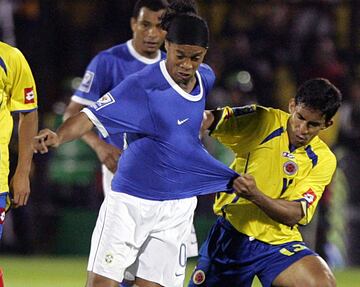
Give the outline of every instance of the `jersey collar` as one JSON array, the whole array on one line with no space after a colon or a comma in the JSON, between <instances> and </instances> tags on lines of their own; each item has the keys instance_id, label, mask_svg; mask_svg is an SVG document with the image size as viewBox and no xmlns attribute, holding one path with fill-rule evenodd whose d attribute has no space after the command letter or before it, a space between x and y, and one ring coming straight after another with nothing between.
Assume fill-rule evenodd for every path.
<instances>
[{"instance_id":1,"label":"jersey collar","mask_svg":"<svg viewBox=\"0 0 360 287\"><path fill-rule=\"evenodd\" d=\"M179 94L184 98L190 101L196 102L201 100L203 96L203 86L202 82L201 77L198 71L196 71L196 75L200 87L200 91L198 95L193 95L186 92L172 79L166 68L165 61L166 60L162 60L160 63L160 68L163 75L172 88Z\"/></svg>"},{"instance_id":2,"label":"jersey collar","mask_svg":"<svg viewBox=\"0 0 360 287\"><path fill-rule=\"evenodd\" d=\"M158 50L157 55L154 59L151 59L143 56L136 51L133 45L132 40L128 40L126 43L128 49L130 54L136 59L139 61L144 63L145 64L153 64L161 60L161 54L160 50Z\"/></svg>"}]
</instances>

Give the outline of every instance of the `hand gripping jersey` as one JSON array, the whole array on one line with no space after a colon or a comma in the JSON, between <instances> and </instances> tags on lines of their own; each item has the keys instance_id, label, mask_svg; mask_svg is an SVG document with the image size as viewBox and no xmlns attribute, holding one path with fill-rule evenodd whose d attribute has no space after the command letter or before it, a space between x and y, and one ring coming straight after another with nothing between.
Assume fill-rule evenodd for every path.
<instances>
[{"instance_id":1,"label":"hand gripping jersey","mask_svg":"<svg viewBox=\"0 0 360 287\"><path fill-rule=\"evenodd\" d=\"M24 56L19 50L0 41L0 193L8 191L9 158L8 145L9 144L13 128L13 120L10 112L29 112L37 108L37 96L35 83L29 66Z\"/></svg>"},{"instance_id":2,"label":"hand gripping jersey","mask_svg":"<svg viewBox=\"0 0 360 287\"><path fill-rule=\"evenodd\" d=\"M159 51L157 57L153 59L146 58L137 52L132 45L131 40L101 52L91 61L86 70L81 84L74 94L71 99L75 102L85 106L89 106L96 102L99 98L122 82L127 76L139 71L148 65L158 62L163 58L165 58L165 53ZM122 133L103 139L107 142L123 150L123 134Z\"/></svg>"},{"instance_id":3,"label":"hand gripping jersey","mask_svg":"<svg viewBox=\"0 0 360 287\"><path fill-rule=\"evenodd\" d=\"M165 60L145 68L141 71L126 78L121 84L105 95L93 106L83 110L105 137L121 132L125 132L137 135L137 139L131 142L120 158L119 165L112 184L112 190L151 200L161 200L180 199L213 192L229 190L229 183L236 173L215 159L205 150L199 138L199 131L203 116L206 96L209 92L214 82L214 72L207 66L202 64L196 74L197 84L192 93L188 94L175 83L166 70Z\"/></svg>"},{"instance_id":4,"label":"hand gripping jersey","mask_svg":"<svg viewBox=\"0 0 360 287\"><path fill-rule=\"evenodd\" d=\"M323 141L316 137L306 146L295 149L290 148L287 132L287 123L290 115L280 110L253 105L240 108L224 108L222 118L211 135L235 152L236 157L231 167L240 174L245 172L254 176L258 187L263 193L272 198L279 198L291 201L302 201L305 215L299 224L307 224L311 220L325 187L330 182L336 167L336 158ZM240 232L264 242L272 244L279 244L291 241L301 241L302 239L297 226L291 227L281 224L273 220L257 207L249 201L231 194L222 193L217 195L214 207L215 213L223 216Z\"/></svg>"}]
</instances>

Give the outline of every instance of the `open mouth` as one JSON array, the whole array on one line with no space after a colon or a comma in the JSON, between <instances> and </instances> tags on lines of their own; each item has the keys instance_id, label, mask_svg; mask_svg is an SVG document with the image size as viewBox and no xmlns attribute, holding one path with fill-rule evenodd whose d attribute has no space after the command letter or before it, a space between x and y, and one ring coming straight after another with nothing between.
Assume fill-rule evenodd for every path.
<instances>
[{"instance_id":1,"label":"open mouth","mask_svg":"<svg viewBox=\"0 0 360 287\"><path fill-rule=\"evenodd\" d=\"M144 42L144 44L147 48L156 49L158 48L158 42L153 42L148 41Z\"/></svg>"},{"instance_id":2,"label":"open mouth","mask_svg":"<svg viewBox=\"0 0 360 287\"><path fill-rule=\"evenodd\" d=\"M188 73L178 72L179 79L180 78L184 80L188 80L187 79L191 78L191 74Z\"/></svg>"}]
</instances>

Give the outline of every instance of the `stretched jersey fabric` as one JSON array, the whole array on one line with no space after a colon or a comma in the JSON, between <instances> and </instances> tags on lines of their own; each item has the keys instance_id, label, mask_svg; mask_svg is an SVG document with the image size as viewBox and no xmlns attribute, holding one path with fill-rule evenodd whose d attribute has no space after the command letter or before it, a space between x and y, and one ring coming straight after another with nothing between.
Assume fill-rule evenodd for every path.
<instances>
[{"instance_id":1,"label":"stretched jersey fabric","mask_svg":"<svg viewBox=\"0 0 360 287\"><path fill-rule=\"evenodd\" d=\"M13 120L10 112L29 112L37 108L37 96L35 82L29 66L24 56L19 50L0 41L0 193L8 191L9 157L8 144L9 144L13 128Z\"/></svg>"},{"instance_id":2,"label":"stretched jersey fabric","mask_svg":"<svg viewBox=\"0 0 360 287\"><path fill-rule=\"evenodd\" d=\"M236 173L212 157L204 148L199 138L199 131L202 120L206 96L214 83L214 72L206 65L201 65L196 75L197 79L197 84L192 93L188 94L175 83L166 70L165 61L145 67L142 71L130 76L114 89L105 95L93 106L83 110L97 127L104 136L125 132L138 135L138 139L131 142L120 158L119 165L112 183L112 190L151 200L165 200L185 198L220 191L229 190L229 181L234 177Z\"/></svg>"},{"instance_id":3,"label":"stretched jersey fabric","mask_svg":"<svg viewBox=\"0 0 360 287\"><path fill-rule=\"evenodd\" d=\"M147 58L139 54L132 45L131 40L101 52L96 56L92 60L88 66L85 73L81 84L74 94L71 99L75 102L85 106L89 106L96 102L99 98L122 82L127 76L139 71L149 64L152 64L158 62L163 58L165 58L165 53L159 51L159 52L156 58L152 59ZM103 140L122 149L123 147L123 134L119 133Z\"/></svg>"},{"instance_id":4,"label":"stretched jersey fabric","mask_svg":"<svg viewBox=\"0 0 360 287\"><path fill-rule=\"evenodd\" d=\"M235 152L236 157L231 167L240 174L245 172L254 176L258 187L263 193L272 198L278 198L290 201L301 201L305 215L299 224L306 224L311 220L326 185L330 183L336 167L336 158L325 143L318 137L313 138L310 143L306 146L295 149L290 146L287 131L287 123L290 115L280 110L253 105L240 108L225 108L221 119L211 135ZM258 240L273 244L280 244L291 241L301 241L302 238L297 226L290 227L277 222L268 217L261 209L249 201L231 194L219 193L216 198L214 208L216 214L224 216L238 231Z\"/></svg>"}]
</instances>

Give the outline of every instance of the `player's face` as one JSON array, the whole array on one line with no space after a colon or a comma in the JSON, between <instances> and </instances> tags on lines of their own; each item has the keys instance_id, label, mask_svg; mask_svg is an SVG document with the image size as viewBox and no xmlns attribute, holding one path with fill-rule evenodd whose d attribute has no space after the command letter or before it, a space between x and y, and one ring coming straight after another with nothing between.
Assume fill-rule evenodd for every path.
<instances>
[{"instance_id":1,"label":"player's face","mask_svg":"<svg viewBox=\"0 0 360 287\"><path fill-rule=\"evenodd\" d=\"M166 33L167 32L160 28L160 18L165 10L153 11L145 7L142 7L137 18L131 18L131 26L133 33L133 44L137 52L142 55L149 58L154 58L157 54L158 50L163 43Z\"/></svg>"},{"instance_id":2,"label":"player's face","mask_svg":"<svg viewBox=\"0 0 360 287\"><path fill-rule=\"evenodd\" d=\"M195 78L195 73L202 62L208 49L200 46L188 45L181 45L173 43L166 41L165 46L167 51L167 55L166 66L168 71L170 75L176 83L180 85L183 84L185 85Z\"/></svg>"},{"instance_id":3,"label":"player's face","mask_svg":"<svg viewBox=\"0 0 360 287\"><path fill-rule=\"evenodd\" d=\"M290 143L296 147L306 146L320 131L332 125L332 121L325 122L325 117L320 111L312 109L301 104L296 105L294 99L292 99L289 104L289 108L291 115L289 120L287 129Z\"/></svg>"}]
</instances>

